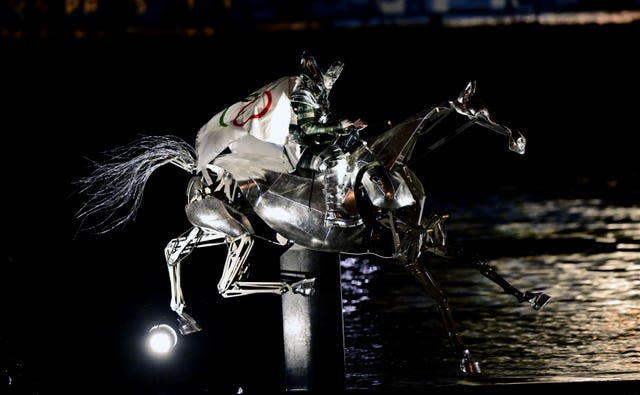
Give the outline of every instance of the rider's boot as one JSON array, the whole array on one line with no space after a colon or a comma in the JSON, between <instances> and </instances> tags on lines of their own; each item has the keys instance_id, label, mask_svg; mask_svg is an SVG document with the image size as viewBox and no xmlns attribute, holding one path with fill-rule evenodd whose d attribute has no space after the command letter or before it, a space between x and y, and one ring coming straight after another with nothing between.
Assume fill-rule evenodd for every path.
<instances>
[{"instance_id":1,"label":"rider's boot","mask_svg":"<svg viewBox=\"0 0 640 395\"><path fill-rule=\"evenodd\" d=\"M322 163L319 167L324 173L323 185L326 209L325 220L325 224L329 226L350 227L358 223L357 216L350 213L344 208L342 203L345 197L347 188L346 185L347 161L344 153L338 146L334 145L327 148L322 155Z\"/></svg>"}]
</instances>

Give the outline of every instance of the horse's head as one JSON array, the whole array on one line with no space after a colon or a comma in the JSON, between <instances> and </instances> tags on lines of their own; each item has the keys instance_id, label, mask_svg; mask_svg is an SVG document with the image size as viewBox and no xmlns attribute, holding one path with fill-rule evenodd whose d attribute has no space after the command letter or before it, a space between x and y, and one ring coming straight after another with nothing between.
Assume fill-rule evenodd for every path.
<instances>
[{"instance_id":1,"label":"horse's head","mask_svg":"<svg viewBox=\"0 0 640 395\"><path fill-rule=\"evenodd\" d=\"M470 81L455 100L449 102L450 106L458 113L465 116L475 123L501 134L505 135L509 141L509 149L520 154L524 154L526 145L526 140L523 135L516 131L518 136L515 139L511 130L506 126L496 123L490 119L490 115L487 109L483 107L476 107L472 101L472 98L476 90L476 81Z\"/></svg>"},{"instance_id":2,"label":"horse's head","mask_svg":"<svg viewBox=\"0 0 640 395\"><path fill-rule=\"evenodd\" d=\"M487 109L483 107L475 106L471 99L475 93L476 87L475 81L470 81L455 100L448 102L444 105L437 106L406 119L389 130L376 137L369 145L371 152L377 157L380 164L387 168L391 168L397 163L408 163L426 155L450 140L473 125L479 125L508 137L508 148L512 151L522 154L525 152L526 140L518 131L515 138L511 129L492 120ZM418 154L414 155L415 150Z\"/></svg>"}]
</instances>

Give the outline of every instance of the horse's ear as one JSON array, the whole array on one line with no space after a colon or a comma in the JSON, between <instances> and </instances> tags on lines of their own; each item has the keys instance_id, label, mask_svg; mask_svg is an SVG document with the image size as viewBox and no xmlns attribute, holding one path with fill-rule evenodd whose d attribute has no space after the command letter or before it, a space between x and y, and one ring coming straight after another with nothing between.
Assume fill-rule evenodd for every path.
<instances>
[{"instance_id":1,"label":"horse's ear","mask_svg":"<svg viewBox=\"0 0 640 395\"><path fill-rule=\"evenodd\" d=\"M301 56L300 59L299 68L301 72L304 68L305 64L305 62L308 56L306 51L303 51Z\"/></svg>"},{"instance_id":2,"label":"horse's ear","mask_svg":"<svg viewBox=\"0 0 640 395\"><path fill-rule=\"evenodd\" d=\"M463 104L463 105L468 103L471 97L475 94L476 86L476 82L477 81L473 80L468 83L460 94L457 99L458 103Z\"/></svg>"},{"instance_id":3,"label":"horse's ear","mask_svg":"<svg viewBox=\"0 0 640 395\"><path fill-rule=\"evenodd\" d=\"M309 77L313 81L318 84L323 84L323 74L314 57L304 52L301 58L300 65L300 73Z\"/></svg>"}]
</instances>

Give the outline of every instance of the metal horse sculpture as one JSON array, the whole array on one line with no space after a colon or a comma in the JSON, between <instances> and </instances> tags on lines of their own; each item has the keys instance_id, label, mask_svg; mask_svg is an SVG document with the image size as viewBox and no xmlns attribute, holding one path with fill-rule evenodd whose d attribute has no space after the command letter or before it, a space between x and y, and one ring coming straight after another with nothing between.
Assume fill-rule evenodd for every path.
<instances>
[{"instance_id":1,"label":"metal horse sculpture","mask_svg":"<svg viewBox=\"0 0 640 395\"><path fill-rule=\"evenodd\" d=\"M473 108L470 101L476 85L471 81L456 99L413 116L369 141L362 140L357 131L336 141L347 152L348 164L346 171L349 189L342 206L351 211L352 221L345 227L325 222L326 209L321 174L303 170L283 171L261 168L250 157L252 140L244 148L239 143L209 162L204 169L197 169L198 159L190 145L175 137L147 137L115 153L111 162L99 164L93 175L82 180L84 192L90 193L91 199L78 216L83 218L107 209L111 212L124 208L133 200L134 207L124 216L102 223L110 229L132 218L140 202L145 181L155 169L167 163L177 165L193 174L187 190L186 215L193 227L182 235L170 241L165 250L171 285L171 309L177 313L182 335L202 330L185 309L186 305L180 282L181 263L196 248L225 244L228 251L217 289L224 298L260 293L282 294L289 291L307 296L313 292L314 279L304 279L294 283L249 281L247 274L247 260L255 239L260 238L283 246L296 244L307 249L355 254L372 254L406 268L437 303L449 338L461 361L460 368L464 373L477 373L481 370L456 331L446 296L423 262L427 254L464 260L521 302L529 302L537 311L551 299L543 293L522 292L513 287L483 260L462 255L447 246L444 222L447 216L426 213L424 188L407 164L434 149L473 125L478 125L507 136L509 150L524 154L526 140L522 135L514 136L510 129L492 121L486 109Z\"/></svg>"}]
</instances>

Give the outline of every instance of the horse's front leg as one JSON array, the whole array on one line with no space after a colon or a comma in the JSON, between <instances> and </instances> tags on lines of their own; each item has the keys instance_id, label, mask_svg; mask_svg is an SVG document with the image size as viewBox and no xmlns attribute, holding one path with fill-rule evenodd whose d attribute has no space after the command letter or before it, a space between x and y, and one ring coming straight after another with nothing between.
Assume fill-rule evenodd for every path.
<instances>
[{"instance_id":1,"label":"horse's front leg","mask_svg":"<svg viewBox=\"0 0 640 395\"><path fill-rule=\"evenodd\" d=\"M165 257L167 264L169 274L171 290L171 300L170 305L172 310L178 315L179 329L181 334L185 335L200 331L201 327L197 323L191 316L184 311L186 305L181 286L181 262L185 258L196 248L220 244L217 240L224 239L225 235L220 233L206 232L199 227L194 227L184 235L170 241L165 248Z\"/></svg>"},{"instance_id":2,"label":"horse's front leg","mask_svg":"<svg viewBox=\"0 0 640 395\"><path fill-rule=\"evenodd\" d=\"M479 256L474 254L468 254L465 250L458 248L453 248L446 245L446 230L444 223L448 216L431 215L425 227L426 243L422 246L422 250L452 261L459 262L474 267L484 276L502 288L505 293L515 296L520 303L525 302L529 302L536 311L543 308L552 298L544 293L527 291L523 292L513 286L496 271L494 267L488 264L486 260Z\"/></svg>"},{"instance_id":3,"label":"horse's front leg","mask_svg":"<svg viewBox=\"0 0 640 395\"><path fill-rule=\"evenodd\" d=\"M478 256L467 257L463 255L462 257L462 261L473 266L484 276L502 288L505 293L513 295L520 303L527 302L532 305L533 309L538 310L544 307L551 299L551 297L544 293L527 291L523 292L510 284L509 282L496 272L495 268L487 263L487 261Z\"/></svg>"},{"instance_id":4,"label":"horse's front leg","mask_svg":"<svg viewBox=\"0 0 640 395\"><path fill-rule=\"evenodd\" d=\"M441 318L450 342L454 348L456 353L460 358L460 368L463 373L470 374L476 374L480 373L479 363L473 360L469 350L464 344L456 328L446 295L433 276L418 260L423 251L430 251L440 253L444 250L446 242L446 230L443 223L449 216L433 215L421 224L405 229L401 238L392 215L390 215L390 228L396 242L396 254L401 258L399 263L404 265L417 280L427 294L436 301Z\"/></svg>"},{"instance_id":5,"label":"horse's front leg","mask_svg":"<svg viewBox=\"0 0 640 395\"><path fill-rule=\"evenodd\" d=\"M464 344L456 328L451 312L446 295L428 270L417 261L406 266L411 273L418 281L422 287L437 303L441 318L449 339L457 354L461 359L460 368L463 373L472 374L480 373L480 368L479 363L473 360L469 350Z\"/></svg>"}]
</instances>

